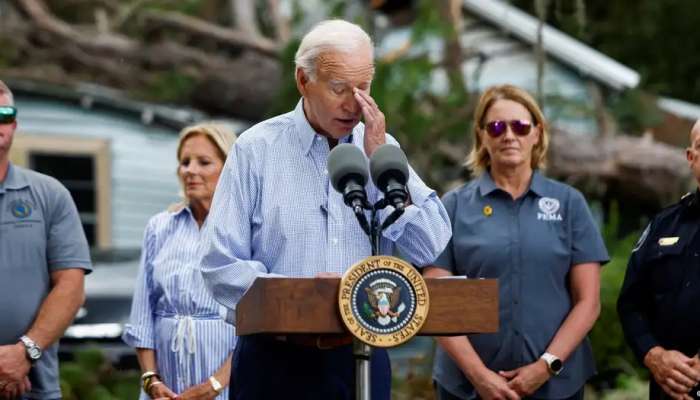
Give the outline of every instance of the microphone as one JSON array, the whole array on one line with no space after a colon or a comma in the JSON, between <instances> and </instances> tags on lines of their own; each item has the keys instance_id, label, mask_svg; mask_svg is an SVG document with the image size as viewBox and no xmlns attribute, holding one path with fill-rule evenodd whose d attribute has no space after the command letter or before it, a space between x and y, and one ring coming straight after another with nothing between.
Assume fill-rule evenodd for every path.
<instances>
[{"instance_id":1,"label":"microphone","mask_svg":"<svg viewBox=\"0 0 700 400\"><path fill-rule=\"evenodd\" d=\"M384 194L389 204L398 210L403 210L408 199L408 193L406 188L406 184L409 176L408 163L405 153L397 146L389 144L384 144L377 149L372 155L370 161L370 169L372 181Z\"/></svg>"},{"instance_id":2,"label":"microphone","mask_svg":"<svg viewBox=\"0 0 700 400\"><path fill-rule=\"evenodd\" d=\"M338 145L331 151L327 162L328 170L332 185L334 189L343 195L344 202L347 206L351 207L356 214L361 213L367 201L367 195L364 187L367 182L368 176L367 161L363 152L355 145L348 143L344 143Z\"/></svg>"}]
</instances>

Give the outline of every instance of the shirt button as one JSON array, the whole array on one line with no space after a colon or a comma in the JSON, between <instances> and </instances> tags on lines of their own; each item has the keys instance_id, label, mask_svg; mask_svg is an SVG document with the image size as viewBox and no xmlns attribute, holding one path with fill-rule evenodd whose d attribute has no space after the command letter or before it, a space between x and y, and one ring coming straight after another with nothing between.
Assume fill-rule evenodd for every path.
<instances>
[{"instance_id":1,"label":"shirt button","mask_svg":"<svg viewBox=\"0 0 700 400\"><path fill-rule=\"evenodd\" d=\"M690 287L691 283L689 280L687 283L686 281L685 287Z\"/></svg>"},{"instance_id":2,"label":"shirt button","mask_svg":"<svg viewBox=\"0 0 700 400\"><path fill-rule=\"evenodd\" d=\"M332 241L332 244L336 245L338 243L338 239L336 238L332 238L331 243Z\"/></svg>"},{"instance_id":3,"label":"shirt button","mask_svg":"<svg viewBox=\"0 0 700 400\"><path fill-rule=\"evenodd\" d=\"M326 169L324 169L324 174L327 175L328 175L328 170Z\"/></svg>"},{"instance_id":4,"label":"shirt button","mask_svg":"<svg viewBox=\"0 0 700 400\"><path fill-rule=\"evenodd\" d=\"M520 334L519 330L515 330L515 335L517 336L521 335Z\"/></svg>"}]
</instances>

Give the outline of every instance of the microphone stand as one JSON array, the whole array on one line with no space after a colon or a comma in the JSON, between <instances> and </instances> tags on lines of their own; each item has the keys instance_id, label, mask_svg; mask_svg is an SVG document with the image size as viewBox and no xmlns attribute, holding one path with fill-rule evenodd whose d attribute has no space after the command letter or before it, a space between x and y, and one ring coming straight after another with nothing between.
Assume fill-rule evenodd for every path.
<instances>
[{"instance_id":1,"label":"microphone stand","mask_svg":"<svg viewBox=\"0 0 700 400\"><path fill-rule=\"evenodd\" d=\"M363 210L355 209L355 214L364 232L368 235L371 245L371 255L376 256L380 255L381 245L381 234L386 228L395 222L405 212L403 207L396 208L386 219L384 223L380 223L379 216L379 211L387 207L390 203L384 198L372 205L367 202L363 205L364 209L372 211L369 227ZM353 342L353 353L356 364L356 400L371 400L370 364L372 349L369 345L354 337Z\"/></svg>"}]
</instances>

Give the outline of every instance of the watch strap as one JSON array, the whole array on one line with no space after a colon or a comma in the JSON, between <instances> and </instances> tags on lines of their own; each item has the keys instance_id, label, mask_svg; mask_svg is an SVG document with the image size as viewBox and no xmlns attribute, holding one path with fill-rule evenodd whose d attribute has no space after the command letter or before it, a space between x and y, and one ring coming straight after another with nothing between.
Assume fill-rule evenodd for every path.
<instances>
[{"instance_id":1,"label":"watch strap","mask_svg":"<svg viewBox=\"0 0 700 400\"><path fill-rule=\"evenodd\" d=\"M42 350L40 346L34 341L26 335L24 335L19 338L25 348L26 355L30 362L33 363L39 360L42 354Z\"/></svg>"},{"instance_id":2,"label":"watch strap","mask_svg":"<svg viewBox=\"0 0 700 400\"><path fill-rule=\"evenodd\" d=\"M550 353L546 352L540 356L540 359L544 360L547 366L550 373L555 376L559 374L563 368L562 365L562 361L556 356Z\"/></svg>"},{"instance_id":3,"label":"watch strap","mask_svg":"<svg viewBox=\"0 0 700 400\"><path fill-rule=\"evenodd\" d=\"M213 376L209 376L209 381L212 387L217 394L220 394L223 390L224 389L222 384Z\"/></svg>"}]
</instances>

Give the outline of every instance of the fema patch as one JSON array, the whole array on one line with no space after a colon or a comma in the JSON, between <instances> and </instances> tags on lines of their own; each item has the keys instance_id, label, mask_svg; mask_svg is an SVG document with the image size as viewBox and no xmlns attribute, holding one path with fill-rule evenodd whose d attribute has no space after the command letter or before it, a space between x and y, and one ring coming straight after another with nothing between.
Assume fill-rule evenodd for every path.
<instances>
[{"instance_id":1,"label":"fema patch","mask_svg":"<svg viewBox=\"0 0 700 400\"><path fill-rule=\"evenodd\" d=\"M360 340L369 345L380 347L393 347L405 342L417 333L427 318L428 306L428 293L426 284L419 272L412 266L404 261L394 257L384 256L372 256L356 264L347 271L341 281L339 296L339 306L342 319L349 331Z\"/></svg>"},{"instance_id":2,"label":"fema patch","mask_svg":"<svg viewBox=\"0 0 700 400\"><path fill-rule=\"evenodd\" d=\"M15 218L22 219L29 217L32 213L33 206L29 201L21 199L11 201L8 208L10 212Z\"/></svg>"},{"instance_id":3,"label":"fema patch","mask_svg":"<svg viewBox=\"0 0 700 400\"><path fill-rule=\"evenodd\" d=\"M558 213L560 208L560 204L559 200L554 198L543 197L538 200L538 205L541 212L537 212L537 219L547 221L562 221L563 219L560 213Z\"/></svg>"}]
</instances>

